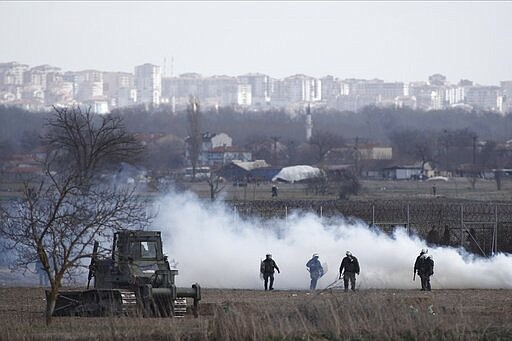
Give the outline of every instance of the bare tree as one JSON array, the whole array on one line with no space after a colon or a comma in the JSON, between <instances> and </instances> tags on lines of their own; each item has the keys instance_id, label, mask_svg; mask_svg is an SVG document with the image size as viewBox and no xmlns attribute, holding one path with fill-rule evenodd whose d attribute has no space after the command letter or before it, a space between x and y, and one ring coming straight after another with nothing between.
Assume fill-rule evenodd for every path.
<instances>
[{"instance_id":1,"label":"bare tree","mask_svg":"<svg viewBox=\"0 0 512 341\"><path fill-rule=\"evenodd\" d=\"M201 114L199 102L196 97L191 97L189 105L187 109L188 135L189 135L187 139L189 156L192 168L192 181L195 181L196 173L196 169L198 164L199 156L201 152L202 139L201 128Z\"/></svg>"},{"instance_id":2,"label":"bare tree","mask_svg":"<svg viewBox=\"0 0 512 341\"><path fill-rule=\"evenodd\" d=\"M209 178L207 180L208 186L209 184L210 193L210 197L211 201L214 201L219 193L225 188L224 179L220 176L213 170L211 170Z\"/></svg>"},{"instance_id":3,"label":"bare tree","mask_svg":"<svg viewBox=\"0 0 512 341\"><path fill-rule=\"evenodd\" d=\"M83 111L79 106L71 109L53 107L57 115L47 123L48 131L42 142L53 152L49 155L55 159L46 164L61 167L63 166L75 174L82 182L91 177L98 171L110 164L122 161L132 161L140 154L143 149L133 136L128 133L123 125L121 117L113 115L98 116L91 112L90 108Z\"/></svg>"},{"instance_id":4,"label":"bare tree","mask_svg":"<svg viewBox=\"0 0 512 341\"><path fill-rule=\"evenodd\" d=\"M403 130L393 132L390 137L394 150L396 150L399 157L408 161L420 161L421 163L422 172L424 172L425 165L429 162L434 161L434 153L436 140L434 135L430 132L425 132L417 130Z\"/></svg>"},{"instance_id":5,"label":"bare tree","mask_svg":"<svg viewBox=\"0 0 512 341\"><path fill-rule=\"evenodd\" d=\"M45 139L48 147L47 157L41 164L43 174L39 179L25 182L21 198L5 203L1 208L0 235L8 240L8 247L15 250L17 259L14 266L18 268L26 268L35 261L39 261L49 279L51 288L47 296L46 321L50 324L59 289L65 277L75 275L84 265L84 259L91 256L93 240L106 240L114 230L144 227L148 222L146 204L138 198L134 187L103 183L95 176L100 167L111 162L117 162L133 157L141 150L139 145L126 133L119 119L108 116L97 117L88 110L84 112L77 108L70 109L56 109L56 116L48 122L50 129Z\"/></svg>"},{"instance_id":6,"label":"bare tree","mask_svg":"<svg viewBox=\"0 0 512 341\"><path fill-rule=\"evenodd\" d=\"M479 155L480 157L480 163L484 169L490 170L493 169L495 182L496 182L496 188L499 192L502 188L503 177L504 175L503 168L510 165L511 156L506 148L500 148L498 144L494 141L487 141L487 142L482 149Z\"/></svg>"},{"instance_id":7,"label":"bare tree","mask_svg":"<svg viewBox=\"0 0 512 341\"><path fill-rule=\"evenodd\" d=\"M320 162L324 160L325 156L333 149L337 147L340 147L344 145L344 140L342 136L325 131L315 131L308 143L315 149L316 155L316 162Z\"/></svg>"}]
</instances>

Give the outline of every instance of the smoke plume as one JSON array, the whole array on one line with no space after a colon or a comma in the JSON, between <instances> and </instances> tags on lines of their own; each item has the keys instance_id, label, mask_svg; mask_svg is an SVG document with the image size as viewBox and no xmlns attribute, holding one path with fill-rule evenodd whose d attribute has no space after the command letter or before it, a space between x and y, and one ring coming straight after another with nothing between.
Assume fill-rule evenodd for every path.
<instances>
[{"instance_id":1,"label":"smoke plume","mask_svg":"<svg viewBox=\"0 0 512 341\"><path fill-rule=\"evenodd\" d=\"M159 215L153 229L163 231L164 249L170 259L175 261L180 272L176 279L179 286L188 286L197 281L204 287L260 289L264 286L259 276L259 266L266 253L272 253L274 259L281 270L281 274L276 274L275 289L308 289L310 280L305 264L314 253L319 253L321 263L327 263L329 270L319 281L317 288L323 288L337 280L340 262L348 249L358 258L362 273L356 278L359 289L382 288L411 289L420 287L419 278L413 283L413 264L421 249L427 246L425 241L416 236L411 236L403 229L397 229L392 236L371 228L364 223L345 219L327 220L311 214L289 216L287 220L279 219L264 221L255 219L243 220L231 209L220 203L213 204L200 201L191 193L169 195L160 201ZM431 280L433 289L478 288L512 288L512 254L499 254L491 258L480 258L452 247L436 247L428 249L435 262L434 275Z\"/></svg>"}]
</instances>

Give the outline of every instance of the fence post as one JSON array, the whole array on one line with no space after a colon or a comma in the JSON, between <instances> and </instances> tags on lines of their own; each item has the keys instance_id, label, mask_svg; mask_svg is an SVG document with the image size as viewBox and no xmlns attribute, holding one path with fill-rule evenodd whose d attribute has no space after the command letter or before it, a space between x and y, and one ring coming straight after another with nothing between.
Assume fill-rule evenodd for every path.
<instances>
[{"instance_id":1,"label":"fence post","mask_svg":"<svg viewBox=\"0 0 512 341\"><path fill-rule=\"evenodd\" d=\"M375 206L376 205L372 204L372 227L376 226L375 225Z\"/></svg>"},{"instance_id":2,"label":"fence post","mask_svg":"<svg viewBox=\"0 0 512 341\"><path fill-rule=\"evenodd\" d=\"M320 218L323 218L323 208L324 207L320 206Z\"/></svg>"},{"instance_id":3,"label":"fence post","mask_svg":"<svg viewBox=\"0 0 512 341\"><path fill-rule=\"evenodd\" d=\"M460 242L460 246L463 247L463 243L464 229L464 207L462 203L461 206L461 227Z\"/></svg>"},{"instance_id":4,"label":"fence post","mask_svg":"<svg viewBox=\"0 0 512 341\"><path fill-rule=\"evenodd\" d=\"M407 207L407 229L409 233L411 232L410 225L410 205L408 202Z\"/></svg>"},{"instance_id":5,"label":"fence post","mask_svg":"<svg viewBox=\"0 0 512 341\"><path fill-rule=\"evenodd\" d=\"M498 205L495 205L495 217L494 236L494 244L493 255L498 252Z\"/></svg>"},{"instance_id":6,"label":"fence post","mask_svg":"<svg viewBox=\"0 0 512 341\"><path fill-rule=\"evenodd\" d=\"M287 224L288 220L288 209L286 205L285 207L285 221Z\"/></svg>"}]
</instances>

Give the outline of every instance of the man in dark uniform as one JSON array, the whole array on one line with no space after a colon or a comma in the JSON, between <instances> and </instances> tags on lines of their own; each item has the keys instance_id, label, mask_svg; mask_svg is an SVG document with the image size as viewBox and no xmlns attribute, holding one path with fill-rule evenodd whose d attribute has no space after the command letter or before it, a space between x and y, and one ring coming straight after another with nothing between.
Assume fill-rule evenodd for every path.
<instances>
[{"instance_id":1,"label":"man in dark uniform","mask_svg":"<svg viewBox=\"0 0 512 341\"><path fill-rule=\"evenodd\" d=\"M340 275L339 276L340 280L343 276L344 282L344 289L346 293L348 290L349 282L350 280L351 290L355 292L355 284L356 280L355 275L360 273L360 269L358 261L356 257L354 257L350 251L346 251L346 257L344 257L341 263L339 271Z\"/></svg>"},{"instance_id":2,"label":"man in dark uniform","mask_svg":"<svg viewBox=\"0 0 512 341\"><path fill-rule=\"evenodd\" d=\"M267 254L266 259L261 262L260 271L263 276L264 280L264 286L265 290L274 290L273 286L274 280L274 273L276 269L279 274L281 272L280 271L277 265L273 259L271 254ZM270 284L268 287L268 282L270 278Z\"/></svg>"},{"instance_id":3,"label":"man in dark uniform","mask_svg":"<svg viewBox=\"0 0 512 341\"><path fill-rule=\"evenodd\" d=\"M421 282L421 291L430 291L431 289L430 278L433 274L434 262L431 256L428 255L428 249L422 249L419 256L416 259L414 266L414 273L416 273L420 276Z\"/></svg>"},{"instance_id":4,"label":"man in dark uniform","mask_svg":"<svg viewBox=\"0 0 512 341\"><path fill-rule=\"evenodd\" d=\"M271 189L272 197L277 197L278 195L278 187L274 184Z\"/></svg>"}]
</instances>

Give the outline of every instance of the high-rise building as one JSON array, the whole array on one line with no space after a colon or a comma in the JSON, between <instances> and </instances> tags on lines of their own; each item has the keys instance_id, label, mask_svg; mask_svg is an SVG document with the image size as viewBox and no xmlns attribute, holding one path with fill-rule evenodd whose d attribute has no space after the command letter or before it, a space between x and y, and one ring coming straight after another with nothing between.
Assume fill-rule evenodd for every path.
<instances>
[{"instance_id":1,"label":"high-rise building","mask_svg":"<svg viewBox=\"0 0 512 341\"><path fill-rule=\"evenodd\" d=\"M134 78L133 74L129 73L121 72L105 72L103 75L103 81L104 79L103 88L104 94L108 97L111 107L119 107L131 105L135 104L136 98L136 91L134 85Z\"/></svg>"},{"instance_id":2,"label":"high-rise building","mask_svg":"<svg viewBox=\"0 0 512 341\"><path fill-rule=\"evenodd\" d=\"M137 102L139 103L152 104L158 106L161 100L162 85L161 74L161 70L160 66L155 65L147 63L142 65L135 67L135 74L134 79L135 83L135 87L137 91Z\"/></svg>"},{"instance_id":3,"label":"high-rise building","mask_svg":"<svg viewBox=\"0 0 512 341\"><path fill-rule=\"evenodd\" d=\"M302 102L315 102L321 100L322 89L320 80L309 76L298 74L300 75L295 75L285 78L284 81L289 101L293 103Z\"/></svg>"},{"instance_id":4,"label":"high-rise building","mask_svg":"<svg viewBox=\"0 0 512 341\"><path fill-rule=\"evenodd\" d=\"M22 64L15 62L10 62L6 63L0 63L0 86L19 86L23 85L23 78L24 72L28 70L29 66L24 64Z\"/></svg>"},{"instance_id":5,"label":"high-rise building","mask_svg":"<svg viewBox=\"0 0 512 341\"><path fill-rule=\"evenodd\" d=\"M500 88L496 86L471 86L473 87L468 87L465 96L466 103L478 109L485 110L490 110L499 112L503 112L503 98L500 93Z\"/></svg>"},{"instance_id":6,"label":"high-rise building","mask_svg":"<svg viewBox=\"0 0 512 341\"><path fill-rule=\"evenodd\" d=\"M324 77L320 79L321 81L321 97L323 102L330 106L335 104L338 98L342 93L341 87L341 83L338 79L333 77L329 75Z\"/></svg>"},{"instance_id":7,"label":"high-rise building","mask_svg":"<svg viewBox=\"0 0 512 341\"><path fill-rule=\"evenodd\" d=\"M238 88L238 80L234 77L222 75L215 75L204 79L203 84L202 96L199 97L206 106L214 106L216 107L236 104L238 100L237 96Z\"/></svg>"},{"instance_id":8,"label":"high-rise building","mask_svg":"<svg viewBox=\"0 0 512 341\"><path fill-rule=\"evenodd\" d=\"M76 99L82 102L91 100L96 98L103 97L103 72L96 70L83 70L85 71L73 72L67 72L65 75L66 80L74 83Z\"/></svg>"},{"instance_id":9,"label":"high-rise building","mask_svg":"<svg viewBox=\"0 0 512 341\"><path fill-rule=\"evenodd\" d=\"M250 85L251 89L252 99L252 104L256 106L263 106L267 105L270 101L271 89L271 80L269 76L263 74L257 73L251 73L243 75L237 77L240 84L245 84Z\"/></svg>"},{"instance_id":10,"label":"high-rise building","mask_svg":"<svg viewBox=\"0 0 512 341\"><path fill-rule=\"evenodd\" d=\"M237 99L237 104L242 107L247 107L251 106L252 102L252 88L250 84L238 84Z\"/></svg>"},{"instance_id":11,"label":"high-rise building","mask_svg":"<svg viewBox=\"0 0 512 341\"><path fill-rule=\"evenodd\" d=\"M409 88L409 95L414 97L416 100L416 105L417 109L424 110L439 110L444 108L446 92L444 87L431 85L424 82L411 82Z\"/></svg>"},{"instance_id":12,"label":"high-rise building","mask_svg":"<svg viewBox=\"0 0 512 341\"><path fill-rule=\"evenodd\" d=\"M508 113L512 111L512 81L503 81L499 83L501 84L500 85L503 97L503 103L504 107L503 110Z\"/></svg>"}]
</instances>

